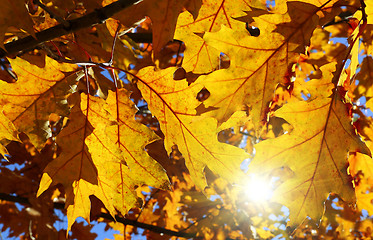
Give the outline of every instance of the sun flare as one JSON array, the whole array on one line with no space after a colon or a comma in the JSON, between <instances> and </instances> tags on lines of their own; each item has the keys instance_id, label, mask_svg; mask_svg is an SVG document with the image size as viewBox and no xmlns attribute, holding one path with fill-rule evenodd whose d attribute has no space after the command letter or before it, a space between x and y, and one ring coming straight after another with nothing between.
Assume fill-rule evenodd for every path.
<instances>
[{"instance_id":1,"label":"sun flare","mask_svg":"<svg viewBox=\"0 0 373 240\"><path fill-rule=\"evenodd\" d=\"M267 201L271 198L273 191L271 181L267 179L259 177L259 176L252 175L245 186L244 187L244 191L246 196L249 200L253 202L260 203L262 202Z\"/></svg>"}]
</instances>

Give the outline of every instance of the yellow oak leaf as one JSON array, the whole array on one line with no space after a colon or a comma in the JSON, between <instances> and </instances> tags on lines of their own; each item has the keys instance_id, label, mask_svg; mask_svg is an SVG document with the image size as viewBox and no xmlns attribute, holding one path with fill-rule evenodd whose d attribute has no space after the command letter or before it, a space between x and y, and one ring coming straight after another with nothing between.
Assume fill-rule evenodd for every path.
<instances>
[{"instance_id":1,"label":"yellow oak leaf","mask_svg":"<svg viewBox=\"0 0 373 240\"><path fill-rule=\"evenodd\" d=\"M0 111L0 142L3 143L4 139L8 140L9 141L20 141L20 139L18 137L18 132L11 121ZM9 153L8 152L3 144L0 144L0 154L6 159L7 159L5 155Z\"/></svg>"},{"instance_id":2,"label":"yellow oak leaf","mask_svg":"<svg viewBox=\"0 0 373 240\"><path fill-rule=\"evenodd\" d=\"M59 63L47 57L44 69L31 64L25 60L18 58L9 60L14 71L18 77L17 83L7 83L0 80L0 103L3 107L3 113L12 122L19 132L23 132L27 134L35 146L40 149L49 135L48 122L49 114L54 113L61 115L67 116L69 111L66 99L66 95L70 93L71 86L75 84L77 78L76 71L78 66L71 64Z\"/></svg>"},{"instance_id":3,"label":"yellow oak leaf","mask_svg":"<svg viewBox=\"0 0 373 240\"><path fill-rule=\"evenodd\" d=\"M247 104L251 107L250 114L253 118L253 122L258 123L264 116L267 105L272 98L277 83L282 81L281 77L286 73L289 59L291 55L286 52L286 48L281 47L277 47L283 43L282 36L276 33L273 33L277 36L272 39L262 35L256 38L251 36L246 30L240 31L236 31L222 26L222 29L216 33L206 33L204 37L208 45L214 46L229 56L232 63L229 68L216 71L208 75L199 77L194 85L201 85L207 89L211 94L209 98L203 103L207 107L219 108L209 113L218 119L219 123L226 121L234 112L241 110L243 106ZM242 22L242 27L244 30L244 25Z\"/></svg>"},{"instance_id":4,"label":"yellow oak leaf","mask_svg":"<svg viewBox=\"0 0 373 240\"><path fill-rule=\"evenodd\" d=\"M194 182L200 189L204 189L206 185L204 174L205 167L208 167L213 173L217 174L231 182L239 182L242 175L240 168L241 162L249 156L242 149L226 144L218 142L217 137L217 122L214 118L196 116L196 112L195 108L199 105L199 101L195 97L199 89L190 85L185 81L175 81L172 77L177 68L170 68L160 71L155 71L153 67L142 68L137 75L137 83L142 95L147 102L150 110L157 118L160 124L161 129L165 136L165 148L170 154L172 146L176 144L184 157L186 165Z\"/></svg>"},{"instance_id":5,"label":"yellow oak leaf","mask_svg":"<svg viewBox=\"0 0 373 240\"><path fill-rule=\"evenodd\" d=\"M267 171L286 166L294 172L294 176L279 186L274 192L274 200L283 204L290 209L290 226L298 225L308 216L317 221L321 218L324 210L324 202L331 192L337 193L343 199L348 202L354 202L355 196L351 181L347 173L347 152L352 151L359 151L363 153L370 154L369 150L356 134L346 107L337 93L330 98L321 98L308 102L301 101L287 104L274 113L287 121L295 128L292 132L274 139L266 140L256 145L256 154L252 162L249 166L249 172L255 173Z\"/></svg>"},{"instance_id":6,"label":"yellow oak leaf","mask_svg":"<svg viewBox=\"0 0 373 240\"><path fill-rule=\"evenodd\" d=\"M123 165L117 166L121 168L121 183L118 187L121 197L125 198L125 186L131 180L136 182L140 186L144 184L154 187L168 189L168 178L164 170L159 163L152 159L144 149L146 145L160 138L146 126L136 121L134 117L137 110L134 104L129 98L129 94L126 89L121 89L116 92L110 92L107 101L108 104L106 109L113 117L117 121L117 125L111 130L110 135L113 140L122 151L125 163L131 171L123 171L127 169L127 166L122 171ZM129 177L124 178L127 174Z\"/></svg>"},{"instance_id":7,"label":"yellow oak leaf","mask_svg":"<svg viewBox=\"0 0 373 240\"><path fill-rule=\"evenodd\" d=\"M7 31L8 27L13 26L22 29L26 31L34 37L35 37L33 26L33 22L28 12L26 7L25 0L5 0L0 2L0 23L1 21L0 28L0 47L3 48L4 46L4 35Z\"/></svg>"},{"instance_id":8,"label":"yellow oak leaf","mask_svg":"<svg viewBox=\"0 0 373 240\"><path fill-rule=\"evenodd\" d=\"M196 74L201 73L208 73L216 69L219 64L219 57L220 51L213 47L208 46L201 36L196 34L202 34L206 32L215 32L221 29L221 25L231 28L236 28L237 23L241 23L233 18L235 18L243 16L245 10L250 10L246 1L224 0L212 0L214 1L203 0L202 5L197 18L195 19L191 13L186 11L180 14L178 19L174 38L185 42L186 46L182 66L187 72L191 71Z\"/></svg>"},{"instance_id":9,"label":"yellow oak leaf","mask_svg":"<svg viewBox=\"0 0 373 240\"><path fill-rule=\"evenodd\" d=\"M372 205L373 197L372 187L373 183L373 162L372 158L364 154L359 153L355 153L350 156L349 161L350 167L349 165L349 170L353 178L354 177L358 177L359 181L357 182L355 187L356 199L357 199L356 204L360 210L365 209L371 216L373 213L373 203ZM359 172L363 173L360 177Z\"/></svg>"},{"instance_id":10,"label":"yellow oak leaf","mask_svg":"<svg viewBox=\"0 0 373 240\"><path fill-rule=\"evenodd\" d=\"M251 108L250 114L257 129L259 128L259 122L266 119L266 111L278 83L289 82L289 68L296 60L297 52L303 52L316 26L321 13L327 14L328 9L326 4L330 1L324 0L316 6L308 3L288 2L288 12L284 14L263 14L262 10L248 12L255 17L251 17L260 30L260 35L256 37L251 35L245 28L245 23L233 30L222 25L220 32L210 33L205 33L204 39L208 45L216 48L229 56L231 63L229 68L216 71L208 75L199 77L196 82L208 89L212 95L204 103L206 107L212 107L218 109L210 112L210 116L216 117L220 123L225 121L235 112L240 110L247 105Z\"/></svg>"},{"instance_id":11,"label":"yellow oak leaf","mask_svg":"<svg viewBox=\"0 0 373 240\"><path fill-rule=\"evenodd\" d=\"M117 210L124 215L133 207L139 207L141 200L136 196L135 188L143 184L153 184L157 187L167 187L168 180L163 169L151 159L144 151L144 146L156 138L144 130L144 126L136 122L133 115L134 111L133 105L127 105L119 111L121 122L119 126L105 108L110 109L104 100L100 98L82 94L80 102L73 107L69 116L70 120L68 126L63 129L57 137L57 143L62 151L61 155L46 167L38 191L38 196L51 186L60 183L65 187L66 195L66 204L68 220L68 231L76 218L80 216L89 221L91 205L89 196L94 195L101 201L113 216ZM120 107L129 101L127 96L122 96ZM116 101L111 94L108 102ZM116 137L119 137L120 142L112 140ZM139 133L143 138L137 139ZM120 134L128 134L121 137ZM122 153L120 148L125 149Z\"/></svg>"},{"instance_id":12,"label":"yellow oak leaf","mask_svg":"<svg viewBox=\"0 0 373 240\"><path fill-rule=\"evenodd\" d=\"M94 195L102 201L110 212L114 213L114 208L111 203L113 198L113 183L116 169L108 166L115 164L119 165L123 161L119 148L107 136L104 128L109 125L114 123L109 120L108 113L103 109L105 101L101 99L87 95L82 94L80 102L73 107L69 116L70 120L68 124L59 134L56 141L62 152L57 159L53 160L46 168L42 177L37 195L41 194L51 186L60 183L64 186L66 194L66 204L68 220L68 232L76 218L80 216L89 221L91 205L89 196ZM129 205L135 205L137 200L133 198L134 192L127 194L130 201Z\"/></svg>"},{"instance_id":13,"label":"yellow oak leaf","mask_svg":"<svg viewBox=\"0 0 373 240\"><path fill-rule=\"evenodd\" d=\"M302 91L304 95L308 94L308 100L312 100L320 97L324 97L326 98L332 95L332 91L335 85L332 83L333 75L336 69L336 63L332 62L324 65L319 68L321 72L320 78L315 78L305 82L303 76L297 77L294 83L294 92L298 93L298 97Z\"/></svg>"}]
</instances>

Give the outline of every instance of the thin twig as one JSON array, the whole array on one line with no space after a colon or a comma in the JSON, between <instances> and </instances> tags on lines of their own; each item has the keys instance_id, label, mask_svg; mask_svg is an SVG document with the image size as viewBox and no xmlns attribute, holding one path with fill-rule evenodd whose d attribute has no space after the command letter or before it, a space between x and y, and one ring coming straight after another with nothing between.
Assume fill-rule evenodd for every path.
<instances>
[{"instance_id":1,"label":"thin twig","mask_svg":"<svg viewBox=\"0 0 373 240\"><path fill-rule=\"evenodd\" d=\"M108 60L108 64L112 65L114 60L114 52L116 43L119 33L120 29L120 25L119 24L115 33L115 35L113 41L111 52L111 56L109 62Z\"/></svg>"},{"instance_id":2,"label":"thin twig","mask_svg":"<svg viewBox=\"0 0 373 240\"><path fill-rule=\"evenodd\" d=\"M360 0L362 14L362 18L363 22L367 22L367 15L365 10L366 6L365 2L363 1L365 0Z\"/></svg>"},{"instance_id":3,"label":"thin twig","mask_svg":"<svg viewBox=\"0 0 373 240\"><path fill-rule=\"evenodd\" d=\"M63 57L63 56L59 49L53 41L50 41L50 42L54 47L58 53L59 56L62 57Z\"/></svg>"},{"instance_id":4,"label":"thin twig","mask_svg":"<svg viewBox=\"0 0 373 240\"><path fill-rule=\"evenodd\" d=\"M252 135L249 133L242 131L238 132L243 135L251 137L255 137L256 136Z\"/></svg>"},{"instance_id":5,"label":"thin twig","mask_svg":"<svg viewBox=\"0 0 373 240\"><path fill-rule=\"evenodd\" d=\"M126 225L130 225L138 227L149 230L154 232L168 235L172 236L188 238L193 238L197 235L193 233L188 233L181 231L175 231L167 229L153 225L151 225L135 221L135 220L126 219L118 216L115 216L115 220L110 214L106 213L102 213L98 216L105 219L119 222Z\"/></svg>"},{"instance_id":6,"label":"thin twig","mask_svg":"<svg viewBox=\"0 0 373 240\"><path fill-rule=\"evenodd\" d=\"M87 89L87 94L90 95L90 84L88 75L88 71L87 66L84 66L84 74L86 79Z\"/></svg>"},{"instance_id":7,"label":"thin twig","mask_svg":"<svg viewBox=\"0 0 373 240\"><path fill-rule=\"evenodd\" d=\"M183 231L175 231L156 226L144 223L139 222L134 220L127 219L119 216L115 216L115 220L110 214L106 213L100 213L98 217L103 218L110 221L116 221L126 225L129 225L141 228L162 234L166 234L170 236L182 237L187 238L195 238L196 234L194 233L187 233ZM8 194L2 193L0 193L0 200L7 200L5 201L15 202L27 205L31 205L28 199L28 198L23 197L19 196L13 196ZM64 209L64 204L62 203L54 203L54 208L57 209Z\"/></svg>"},{"instance_id":8,"label":"thin twig","mask_svg":"<svg viewBox=\"0 0 373 240\"><path fill-rule=\"evenodd\" d=\"M35 240L35 237L33 236L32 229L32 220L30 220L29 225L29 235L32 240Z\"/></svg>"}]
</instances>

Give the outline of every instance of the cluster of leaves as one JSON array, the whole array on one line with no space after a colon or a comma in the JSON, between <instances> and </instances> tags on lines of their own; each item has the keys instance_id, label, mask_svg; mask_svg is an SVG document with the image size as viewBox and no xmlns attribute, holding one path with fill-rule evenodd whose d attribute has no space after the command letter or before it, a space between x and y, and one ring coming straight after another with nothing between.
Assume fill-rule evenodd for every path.
<instances>
[{"instance_id":1,"label":"cluster of leaves","mask_svg":"<svg viewBox=\"0 0 373 240\"><path fill-rule=\"evenodd\" d=\"M120 231L115 239L126 239L139 234L138 227L148 229L142 233L150 239L165 239L163 234L208 239L241 239L283 237L361 238L371 236L373 221L361 212L373 213L373 165L371 154L373 134L372 103L373 1L353 0L298 0L276 1L254 0L144 0L140 2L103 0L1 1L0 27L1 47L8 50L15 45L22 47L28 36L56 35L53 29L60 24L67 31L75 28L82 17L94 11L101 18L108 18L104 23L77 30L48 41L39 41L35 49L3 53L8 57L1 60L0 83L0 153L3 157L0 168L0 223L10 236L26 239L65 239L69 232L72 239L94 239L96 234L90 232L92 225L74 221L79 217L104 223L108 228ZM254 174L273 181L274 192L270 203L256 203L242 197L246 183ZM118 3L125 8L113 16L103 16L103 9ZM56 223L67 217L67 228L56 228ZM290 211L288 217L283 205Z\"/></svg>"}]
</instances>

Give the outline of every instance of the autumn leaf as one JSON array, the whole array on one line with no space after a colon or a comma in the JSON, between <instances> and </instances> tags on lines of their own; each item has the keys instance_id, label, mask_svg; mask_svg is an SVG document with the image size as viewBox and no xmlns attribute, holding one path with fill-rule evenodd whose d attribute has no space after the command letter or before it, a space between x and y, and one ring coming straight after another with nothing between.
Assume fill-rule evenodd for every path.
<instances>
[{"instance_id":1,"label":"autumn leaf","mask_svg":"<svg viewBox=\"0 0 373 240\"><path fill-rule=\"evenodd\" d=\"M347 152L352 151L359 151L366 154L370 154L369 150L356 134L351 122L348 111L339 94L335 93L331 98L319 98L309 102L298 102L286 104L276 112L275 116L283 118L295 127L293 131L277 138L263 141L255 146L256 154L252 162L249 166L249 173L255 173L268 171L285 166L289 167L294 173L294 177L286 181L275 190L274 200L283 204L290 209L290 225L297 226L308 216L317 221L322 217L324 207L323 203L331 192L338 193L346 202L353 202L355 197L350 178L347 173Z\"/></svg>"},{"instance_id":2,"label":"autumn leaf","mask_svg":"<svg viewBox=\"0 0 373 240\"><path fill-rule=\"evenodd\" d=\"M71 120L68 126L61 131L57 138L57 143L64 152L55 160L47 166L39 187L38 196L51 186L62 182L66 191L66 203L69 224L68 231L77 217L81 216L89 222L90 210L90 195L94 195L101 200L111 214L115 214L117 209L124 215L131 208L140 204L135 192L136 186L147 184L157 187L167 188L168 179L161 166L149 157L144 150L145 145L157 139L147 128L134 120L134 108L128 97L124 92L120 90L120 96L109 95L108 101L111 105L107 105L103 99L82 94L81 102L74 106L69 117ZM105 108L118 115L117 119L119 121L118 125ZM70 172L66 176L66 171Z\"/></svg>"},{"instance_id":3,"label":"autumn leaf","mask_svg":"<svg viewBox=\"0 0 373 240\"><path fill-rule=\"evenodd\" d=\"M110 212L114 213L114 208L112 204L113 198L113 192L116 192L115 188L111 188L111 184L114 179L116 168L111 168L107 166L111 164L121 165L123 160L119 149L107 136L105 132L105 127L115 123L109 120L109 115L103 108L105 100L82 94L81 100L73 107L69 116L70 121L68 126L63 129L58 136L56 141L58 145L63 151L61 155L47 166L42 177L37 195L39 196L52 185L60 183L64 186L66 194L66 204L68 220L68 226L67 230L69 231L76 218L80 216L89 221L91 205L89 196L94 195L102 201ZM136 205L137 200L133 191L126 195L128 196L127 201L130 207Z\"/></svg>"},{"instance_id":4,"label":"autumn leaf","mask_svg":"<svg viewBox=\"0 0 373 240\"><path fill-rule=\"evenodd\" d=\"M19 131L27 134L35 146L40 149L46 140L50 135L47 122L50 114L55 113L63 116L67 116L69 112L66 100L67 95L71 92L72 86L76 83L77 77L76 73L78 66L71 64L59 63L47 57L45 58L45 68L40 68L27 62L28 61L18 58L9 60L15 73L17 74L18 78L17 82L13 83L0 82L0 103L3 107L3 113L14 125Z\"/></svg>"},{"instance_id":5,"label":"autumn leaf","mask_svg":"<svg viewBox=\"0 0 373 240\"><path fill-rule=\"evenodd\" d=\"M226 69L218 70L208 75L199 77L195 84L206 88L211 94L209 98L203 102L206 107L219 108L209 114L217 118L219 122L224 122L235 112L243 109L243 105L247 104L251 106L250 114L253 118L253 122L257 123L264 118L264 114L268 103L272 97L277 83L284 81L277 76L281 76L287 71L288 59L291 55L286 53L286 49L280 49L277 53L276 48L283 42L281 35L275 34L273 39L259 36L258 38L252 37L244 28L243 22L241 26L243 30L239 31L235 31L222 26L222 29L216 33L206 33L204 37L208 45L215 47L228 55L231 62L230 68ZM250 64L246 64L246 59L252 59Z\"/></svg>"},{"instance_id":6,"label":"autumn leaf","mask_svg":"<svg viewBox=\"0 0 373 240\"><path fill-rule=\"evenodd\" d=\"M301 77L297 77L295 83L294 82L295 88L294 86L295 91L301 91L306 97L308 94L307 100L311 100L315 99L319 97L323 97L326 98L332 95L332 92L334 88L334 84L330 80L333 79L333 73L335 72L336 68L335 63L330 63L324 65L319 68L321 74L320 78L316 78L306 81ZM299 96L300 92L298 96L300 100L301 99L303 99Z\"/></svg>"},{"instance_id":7,"label":"autumn leaf","mask_svg":"<svg viewBox=\"0 0 373 240\"><path fill-rule=\"evenodd\" d=\"M373 97L373 86L371 81L370 80L373 76L373 58L370 56L366 56L363 60L361 64L361 71L356 75L356 79L359 80L359 84L355 90L354 93L357 99L363 96L367 98L369 98Z\"/></svg>"},{"instance_id":8,"label":"autumn leaf","mask_svg":"<svg viewBox=\"0 0 373 240\"><path fill-rule=\"evenodd\" d=\"M217 123L215 119L206 117L197 117L195 108L199 105L199 101L195 97L199 88L193 87L189 87L186 81L177 81L173 80L173 74L177 68L170 68L160 71L155 71L153 67L148 67L139 71L137 84L144 98L147 102L150 110L157 118L160 123L161 130L165 136L165 148L170 154L172 146L176 144L183 155L185 159L186 165L196 186L203 190L207 186L204 176L204 170L206 166L213 172L217 174L231 182L239 182L242 175L240 168L241 163L248 155L243 150L224 143L219 143L217 139Z\"/></svg>"},{"instance_id":9,"label":"autumn leaf","mask_svg":"<svg viewBox=\"0 0 373 240\"><path fill-rule=\"evenodd\" d=\"M247 104L250 108L250 114L258 130L260 126L260 122L266 119L266 110L278 83L289 84L290 67L298 55L297 52L302 52L307 44L312 33L315 28L319 18L319 11L328 10L330 6L330 1L322 1L326 4L319 3L317 7L310 4L294 2L288 2L288 12L284 14L263 14L263 10L258 10L258 17L255 10L249 13L254 22L260 30L260 36L251 36L243 23L233 30L223 26L219 32L213 33L205 32L204 39L207 44L228 55L231 61L230 68L216 71L208 75L199 77L196 83L201 85L211 92L211 97L204 102L204 106L218 109L213 111L208 114L217 118L219 123L226 121L235 111L239 111Z\"/></svg>"},{"instance_id":10,"label":"autumn leaf","mask_svg":"<svg viewBox=\"0 0 373 240\"><path fill-rule=\"evenodd\" d=\"M19 137L18 136L18 132L11 121L1 112L0 113L0 142L3 144L0 144L0 154L6 159L8 158L4 155L8 154L8 152L5 147L6 144L7 143L3 141L20 141Z\"/></svg>"},{"instance_id":11,"label":"autumn leaf","mask_svg":"<svg viewBox=\"0 0 373 240\"><path fill-rule=\"evenodd\" d=\"M350 167L349 165L349 170L353 178L359 179L359 181L355 183L356 203L358 208L361 210L365 209L371 216L373 213L373 206L372 202L373 198L372 186L373 182L373 162L372 158L364 154L359 153L355 153L350 156L349 161Z\"/></svg>"},{"instance_id":12,"label":"autumn leaf","mask_svg":"<svg viewBox=\"0 0 373 240\"><path fill-rule=\"evenodd\" d=\"M26 7L25 0L6 0L0 2L0 7L1 11L0 18L1 25L0 26L0 47L4 49L4 35L7 31L9 27L13 26L22 29L26 31L34 37L35 37L33 26L33 22L28 12Z\"/></svg>"},{"instance_id":13,"label":"autumn leaf","mask_svg":"<svg viewBox=\"0 0 373 240\"><path fill-rule=\"evenodd\" d=\"M219 57L220 51L213 47L208 46L201 36L207 32L217 32L221 27L223 25L229 28L236 28L241 26L239 21L233 19L245 15L244 11L250 9L247 2L243 1L225 0L217 0L211 1L203 0L197 19L191 13L186 11L180 14L178 20L174 38L182 41L186 43L186 49L184 52L184 57L182 67L188 72L190 71L197 74L202 73L208 73L216 69L219 64Z\"/></svg>"},{"instance_id":14,"label":"autumn leaf","mask_svg":"<svg viewBox=\"0 0 373 240\"><path fill-rule=\"evenodd\" d=\"M124 158L124 162L130 171L125 171L128 169L121 164L120 166L120 185L118 186L119 192L122 198L126 198L126 189L125 185L132 181L140 186L144 184L157 188L168 189L168 178L163 168L153 159L149 156L145 150L145 146L156 140L159 140L159 137L147 127L137 122L134 117L137 110L133 102L129 99L129 95L125 89L121 89L116 92L111 92L108 97L106 110L111 114L117 122L117 124L110 133L111 138L121 150ZM122 206L121 205L121 210L127 206ZM123 205L127 202L122 202Z\"/></svg>"},{"instance_id":15,"label":"autumn leaf","mask_svg":"<svg viewBox=\"0 0 373 240\"><path fill-rule=\"evenodd\" d=\"M355 153L350 155L349 160L349 171L351 175L355 180L355 191L357 200L356 201L357 206L360 210L365 209L369 214L373 214L373 206L372 202L373 196L372 188L373 180L373 161L371 157L364 154L359 153ZM360 134L368 147L372 150L372 141L373 137L372 132L372 117L361 116L355 123L358 128Z\"/></svg>"}]
</instances>

